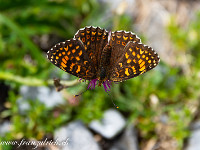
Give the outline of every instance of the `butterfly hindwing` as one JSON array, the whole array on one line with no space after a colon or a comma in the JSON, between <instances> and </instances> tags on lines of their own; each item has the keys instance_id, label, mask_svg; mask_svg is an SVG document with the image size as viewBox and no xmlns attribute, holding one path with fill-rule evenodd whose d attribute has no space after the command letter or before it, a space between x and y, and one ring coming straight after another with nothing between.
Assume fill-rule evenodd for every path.
<instances>
[{"instance_id":1,"label":"butterfly hindwing","mask_svg":"<svg viewBox=\"0 0 200 150\"><path fill-rule=\"evenodd\" d=\"M82 42L83 41L81 41L77 39L72 39L70 40L65 41L67 42L62 42L57 44L49 51L48 52L47 57L52 63L66 72L70 73L71 74L80 78L87 79L91 79L95 78L95 72L93 64L90 61L85 50L85 48Z\"/></svg>"},{"instance_id":2,"label":"butterfly hindwing","mask_svg":"<svg viewBox=\"0 0 200 150\"><path fill-rule=\"evenodd\" d=\"M154 68L158 64L160 59L159 58L158 54L151 48L143 44L130 41L126 46L124 49L124 52L118 60L113 66L111 70L110 80L116 82L122 81L135 77L144 73Z\"/></svg>"},{"instance_id":3,"label":"butterfly hindwing","mask_svg":"<svg viewBox=\"0 0 200 150\"><path fill-rule=\"evenodd\" d=\"M108 32L104 29L98 28L100 27L96 27L90 26L92 27L86 27L79 30L78 31L75 35L74 38L76 38L82 41L85 47L86 52L89 58L93 64L94 67L97 72L100 62L101 54L103 49L106 45L108 42Z\"/></svg>"}]
</instances>

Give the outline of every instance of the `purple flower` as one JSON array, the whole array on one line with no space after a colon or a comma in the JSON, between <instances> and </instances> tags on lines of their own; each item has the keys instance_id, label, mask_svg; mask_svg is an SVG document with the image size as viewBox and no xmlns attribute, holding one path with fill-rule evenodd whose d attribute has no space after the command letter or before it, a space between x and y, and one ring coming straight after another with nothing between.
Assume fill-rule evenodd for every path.
<instances>
[{"instance_id":1,"label":"purple flower","mask_svg":"<svg viewBox=\"0 0 200 150\"><path fill-rule=\"evenodd\" d=\"M111 85L111 81L105 80L107 81L103 82L103 85L106 92L110 91Z\"/></svg>"},{"instance_id":2,"label":"purple flower","mask_svg":"<svg viewBox=\"0 0 200 150\"><path fill-rule=\"evenodd\" d=\"M96 83L98 80L99 79L94 79L89 81L91 82L88 84L88 89L91 88L91 90L95 88Z\"/></svg>"},{"instance_id":3,"label":"purple flower","mask_svg":"<svg viewBox=\"0 0 200 150\"><path fill-rule=\"evenodd\" d=\"M110 91L112 81L109 81L107 80L102 83L104 88L106 92ZM97 83L98 79L93 79L92 81L91 79L88 85L88 89L92 89L90 90L94 89Z\"/></svg>"}]
</instances>

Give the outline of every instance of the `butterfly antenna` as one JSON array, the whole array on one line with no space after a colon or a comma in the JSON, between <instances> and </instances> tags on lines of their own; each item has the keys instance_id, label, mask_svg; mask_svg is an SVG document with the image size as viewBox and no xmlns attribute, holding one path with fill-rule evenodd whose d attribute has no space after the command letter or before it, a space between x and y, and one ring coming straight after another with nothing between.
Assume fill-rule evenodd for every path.
<instances>
[{"instance_id":1,"label":"butterfly antenna","mask_svg":"<svg viewBox=\"0 0 200 150\"><path fill-rule=\"evenodd\" d=\"M113 98L108 92L107 93L111 98L111 100L114 106L118 109L119 107L114 103Z\"/></svg>"},{"instance_id":2,"label":"butterfly antenna","mask_svg":"<svg viewBox=\"0 0 200 150\"><path fill-rule=\"evenodd\" d=\"M87 91L89 89L86 89L86 90L77 95L74 95L74 97L80 96L81 95Z\"/></svg>"}]
</instances>

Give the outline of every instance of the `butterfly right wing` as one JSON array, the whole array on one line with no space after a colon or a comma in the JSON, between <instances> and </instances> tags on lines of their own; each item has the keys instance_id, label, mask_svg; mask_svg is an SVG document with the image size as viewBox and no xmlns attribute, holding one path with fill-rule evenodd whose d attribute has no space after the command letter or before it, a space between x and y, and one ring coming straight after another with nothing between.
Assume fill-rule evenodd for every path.
<instances>
[{"instance_id":1,"label":"butterfly right wing","mask_svg":"<svg viewBox=\"0 0 200 150\"><path fill-rule=\"evenodd\" d=\"M52 63L61 69L71 74L80 78L90 80L96 78L96 73L94 69L94 67L85 50L85 48L82 42L83 41L81 41L77 39L71 39L57 44L47 52L47 57L50 61Z\"/></svg>"}]
</instances>

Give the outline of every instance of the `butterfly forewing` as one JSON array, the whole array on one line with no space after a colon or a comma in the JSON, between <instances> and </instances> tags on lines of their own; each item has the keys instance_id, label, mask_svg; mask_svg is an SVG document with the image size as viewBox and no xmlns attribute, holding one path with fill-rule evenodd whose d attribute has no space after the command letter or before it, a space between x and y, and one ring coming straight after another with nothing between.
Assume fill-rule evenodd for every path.
<instances>
[{"instance_id":1,"label":"butterfly forewing","mask_svg":"<svg viewBox=\"0 0 200 150\"><path fill-rule=\"evenodd\" d=\"M85 48L83 44L80 40L76 39L72 39L65 42L62 42L57 44L49 51L48 52L47 57L52 63L66 72L67 72L71 74L80 78L87 79L92 79L96 77L94 72L94 67L87 55Z\"/></svg>"},{"instance_id":2,"label":"butterfly forewing","mask_svg":"<svg viewBox=\"0 0 200 150\"><path fill-rule=\"evenodd\" d=\"M100 62L101 54L101 53L103 49L106 45L108 42L108 32L104 29L102 29L98 27L94 27L90 26L92 27L86 27L82 29L81 29L75 34L74 38L80 39L83 43L85 47L86 52L89 58L93 64L96 71L98 70Z\"/></svg>"},{"instance_id":3,"label":"butterfly forewing","mask_svg":"<svg viewBox=\"0 0 200 150\"><path fill-rule=\"evenodd\" d=\"M117 81L122 81L135 77L144 73L156 67L160 60L158 54L151 48L140 43L136 43L131 41L126 46L124 50L124 52L118 60L113 66L111 70L112 70L110 74L111 74L110 79L112 81L119 82Z\"/></svg>"}]
</instances>

